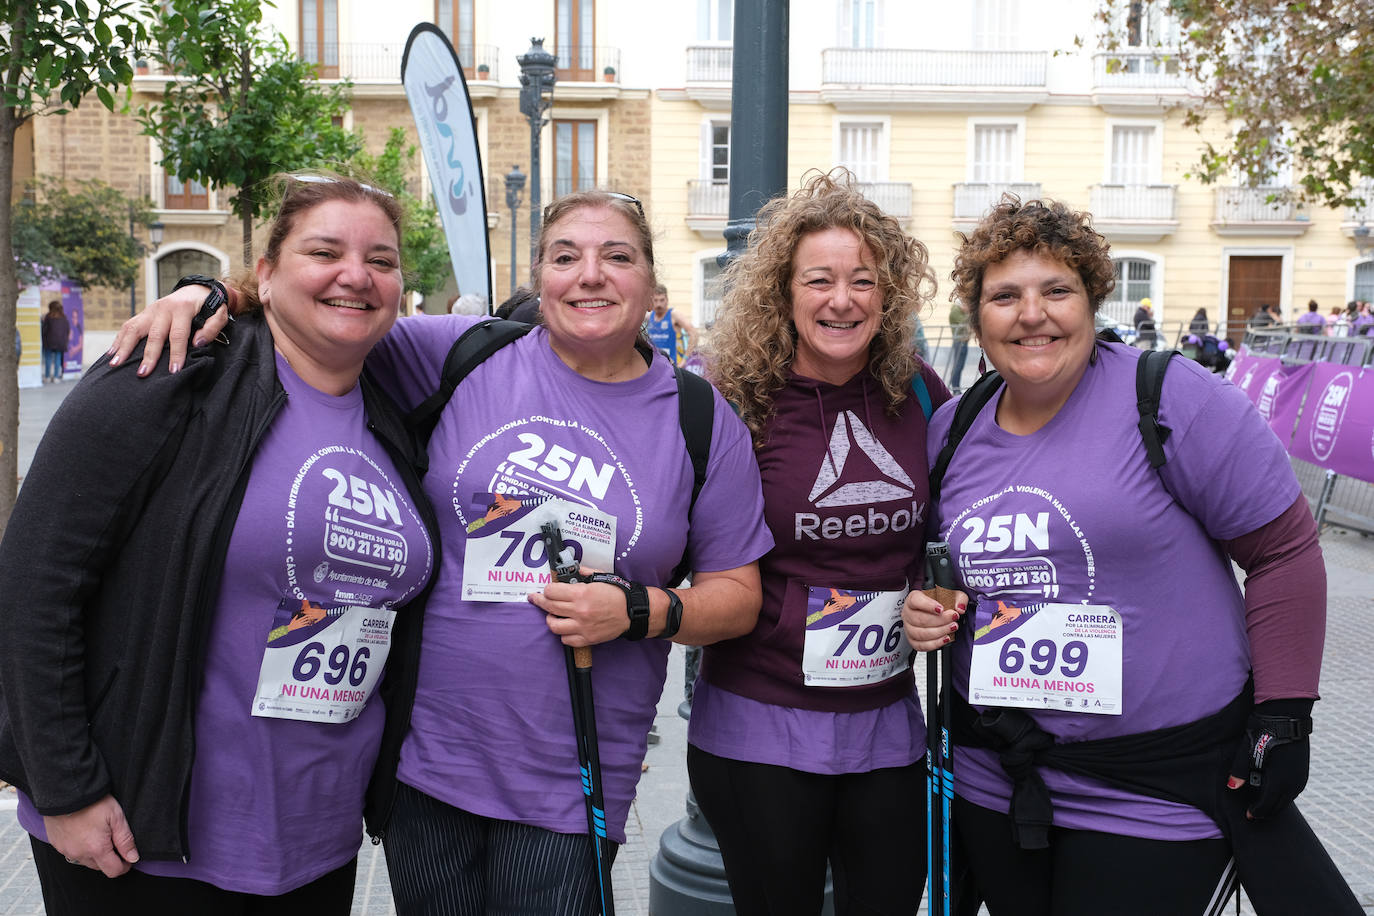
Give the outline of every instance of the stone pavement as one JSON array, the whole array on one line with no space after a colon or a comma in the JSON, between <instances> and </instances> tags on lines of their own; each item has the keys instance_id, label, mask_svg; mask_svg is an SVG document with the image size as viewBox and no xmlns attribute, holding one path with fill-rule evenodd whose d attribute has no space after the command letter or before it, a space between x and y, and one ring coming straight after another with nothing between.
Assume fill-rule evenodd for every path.
<instances>
[{"instance_id":1,"label":"stone pavement","mask_svg":"<svg viewBox=\"0 0 1374 916\"><path fill-rule=\"evenodd\" d=\"M1374 735L1374 620L1374 538L1331 528L1321 536L1329 576L1328 627L1321 685L1322 701L1316 705L1311 779L1299 803L1368 913L1374 914L1374 781L1368 778ZM618 855L613 874L619 916L644 916L649 913L649 863L657 852L660 835L684 815L687 780L685 764L686 724L676 713L683 694L683 650L675 646L656 720L660 743L649 748L639 793L627 825L628 842ZM0 792L0 916L40 916L43 911L27 837L14 818L12 792ZM21 391L20 474L25 474L43 427L74 382ZM383 916L394 912L381 848L362 843L354 916ZM1254 913L1246 901L1240 912Z\"/></svg>"}]
</instances>

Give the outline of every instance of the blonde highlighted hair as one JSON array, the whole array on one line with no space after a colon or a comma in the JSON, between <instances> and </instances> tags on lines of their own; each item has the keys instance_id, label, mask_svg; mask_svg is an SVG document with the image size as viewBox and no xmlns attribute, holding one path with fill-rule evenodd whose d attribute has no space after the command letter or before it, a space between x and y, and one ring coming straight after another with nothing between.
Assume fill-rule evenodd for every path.
<instances>
[{"instance_id":1,"label":"blonde highlighted hair","mask_svg":"<svg viewBox=\"0 0 1374 916\"><path fill-rule=\"evenodd\" d=\"M721 278L727 290L712 334L708 362L710 379L735 407L751 432L756 449L763 444L764 429L772 414L775 394L783 387L795 359L797 333L792 318L791 287L796 249L804 236L837 227L853 231L872 253L882 305L880 326L870 346L867 370L882 389L887 413L896 414L907 397L919 363L913 347L914 317L932 299L936 285L925 245L905 234L898 222L862 195L851 173L840 167L828 173L816 173L794 194L772 200L757 213L757 228L749 235L748 250L726 269Z\"/></svg>"}]
</instances>

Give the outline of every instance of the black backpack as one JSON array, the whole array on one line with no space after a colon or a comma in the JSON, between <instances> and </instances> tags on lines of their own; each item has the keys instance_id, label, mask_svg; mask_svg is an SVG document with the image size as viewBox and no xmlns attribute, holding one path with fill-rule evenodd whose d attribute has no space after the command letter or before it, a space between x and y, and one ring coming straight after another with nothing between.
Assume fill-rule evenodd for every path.
<instances>
[{"instance_id":1,"label":"black backpack","mask_svg":"<svg viewBox=\"0 0 1374 916\"><path fill-rule=\"evenodd\" d=\"M443 410L461 381L477 366L498 350L532 330L533 325L501 319L477 323L463 333L450 348L442 370L439 388L409 413L406 420L421 446L426 446ZM693 481L688 510L689 519L706 478L714 420L713 388L704 378L680 367L674 367L678 396L678 421L693 468ZM689 571L689 562L685 553L668 578L669 586L681 582ZM421 473L427 470L428 457L422 448Z\"/></svg>"},{"instance_id":2,"label":"black backpack","mask_svg":"<svg viewBox=\"0 0 1374 916\"><path fill-rule=\"evenodd\" d=\"M1164 377L1169 361L1179 354L1173 350L1150 350L1142 354L1138 362L1136 380L1137 409L1140 417L1138 426L1151 468L1158 469L1166 463L1163 446L1172 431L1158 422L1158 412ZM938 500L941 484L955 451L980 411L1004 384L1001 375L994 369L984 374L960 397L949 431L930 473L930 501L932 505Z\"/></svg>"}]
</instances>

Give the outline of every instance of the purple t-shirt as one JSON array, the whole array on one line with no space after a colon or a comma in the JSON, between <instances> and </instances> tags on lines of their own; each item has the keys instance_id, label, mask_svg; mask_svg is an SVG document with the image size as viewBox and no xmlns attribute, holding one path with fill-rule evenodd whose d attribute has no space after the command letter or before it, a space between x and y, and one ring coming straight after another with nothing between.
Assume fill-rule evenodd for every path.
<instances>
[{"instance_id":1,"label":"purple t-shirt","mask_svg":"<svg viewBox=\"0 0 1374 916\"><path fill-rule=\"evenodd\" d=\"M402 781L438 799L473 813L571 834L587 831L563 649L538 609L524 600L469 601L463 579L469 527L481 523L494 493L533 504L548 496L600 510L614 519L614 571L637 582L662 583L686 550L696 571L723 571L752 563L773 545L763 520L760 484L747 430L717 394L708 475L689 523L686 515L693 475L679 427L675 377L665 359L655 358L648 373L618 384L592 381L571 370L552 350L542 327L493 354L460 385L432 434L425 488L439 512L444 550L440 576L427 605L418 691L398 773ZM647 735L664 682L669 643L662 639L616 640L594 646L593 678L608 835L620 843L642 764ZM436 388L444 359L453 341L479 318L449 315L402 320L369 358L369 366L403 404L412 406ZM499 568L519 575L516 551L540 561L543 548L514 538Z\"/></svg>"},{"instance_id":2,"label":"purple t-shirt","mask_svg":"<svg viewBox=\"0 0 1374 916\"><path fill-rule=\"evenodd\" d=\"M1298 325L1310 325L1321 329L1325 324L1325 318L1319 312L1309 311L1300 315L1295 323Z\"/></svg>"},{"instance_id":3,"label":"purple t-shirt","mask_svg":"<svg viewBox=\"0 0 1374 916\"><path fill-rule=\"evenodd\" d=\"M1135 372L1139 351L1121 345L1097 345L1098 364L1090 365L1070 398L1050 422L1030 436L1015 435L996 425L995 411L1000 395L980 412L949 466L934 517L971 599L965 632L988 628L999 609L1034 608L1040 602L1105 605L1122 615L1121 715L1102 715L1049 710L1030 711L1039 726L1065 742L1124 735L1193 721L1218 710L1239 693L1251 667L1244 603L1230 564L1216 542L1250 532L1279 517L1300 492L1282 445L1240 390L1188 360L1170 362L1158 416L1173 431L1165 447L1167 462L1159 473L1150 469L1137 427ZM1132 795L1050 768L1040 769L1053 796L1056 826L1173 840L1219 836L1216 827L1202 812L1187 806ZM961 748L956 751L957 792L979 805L1006 812L1012 787L993 752ZM972 641L962 637L955 645L955 684L967 697ZM948 430L955 407L949 403L936 414L929 439L932 461Z\"/></svg>"},{"instance_id":4,"label":"purple t-shirt","mask_svg":"<svg viewBox=\"0 0 1374 916\"><path fill-rule=\"evenodd\" d=\"M428 535L384 446L368 430L360 388L336 398L306 385L278 353L277 374L289 397L255 453L245 495L231 536L216 607L210 622L202 685L195 712L196 753L191 778L188 861L142 861L135 867L150 874L200 880L228 890L263 895L285 894L345 864L358 854L364 795L380 743L385 711L374 689L359 712L345 701L375 685L368 671L377 661L397 605L415 597L433 573L435 556ZM307 718L264 717L259 679L270 644L298 674L278 696L328 693L303 714L289 701L287 715ZM27 830L44 839L42 818L23 800L19 818ZM340 636L350 619L365 632L358 638Z\"/></svg>"}]
</instances>

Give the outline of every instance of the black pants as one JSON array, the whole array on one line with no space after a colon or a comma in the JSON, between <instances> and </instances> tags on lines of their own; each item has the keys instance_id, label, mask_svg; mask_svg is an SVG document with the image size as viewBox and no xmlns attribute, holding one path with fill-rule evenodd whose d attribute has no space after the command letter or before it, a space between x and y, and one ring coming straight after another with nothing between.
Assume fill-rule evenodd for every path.
<instances>
[{"instance_id":1,"label":"black pants","mask_svg":"<svg viewBox=\"0 0 1374 916\"><path fill-rule=\"evenodd\" d=\"M1176 842L1144 839L1092 831L1051 828L1049 849L1023 850L1014 844L1010 817L955 797L953 812L956 842L969 863L974 882L991 916L1160 916L1201 916L1219 913L1237 886L1229 845L1221 839Z\"/></svg>"},{"instance_id":2,"label":"black pants","mask_svg":"<svg viewBox=\"0 0 1374 916\"><path fill-rule=\"evenodd\" d=\"M225 890L207 883L191 879L155 876L132 870L112 880L99 871L70 863L52 845L30 838L48 916L150 916L164 913L190 914L194 916L344 916L350 915L356 880L357 859L297 889L278 896L263 896Z\"/></svg>"},{"instance_id":3,"label":"black pants","mask_svg":"<svg viewBox=\"0 0 1374 916\"><path fill-rule=\"evenodd\" d=\"M401 782L384 846L397 914L404 916L595 916L601 912L600 887L588 834L562 834L534 826L480 816L446 804ZM610 868L618 846L608 842L606 868Z\"/></svg>"},{"instance_id":4,"label":"black pants","mask_svg":"<svg viewBox=\"0 0 1374 916\"><path fill-rule=\"evenodd\" d=\"M921 761L909 766L833 776L807 773L784 767L738 761L716 756L689 745L688 766L693 792L719 843L736 912L741 915L807 916L821 911L827 860L833 876L835 916L915 913L923 892L925 877L925 767Z\"/></svg>"}]
</instances>

